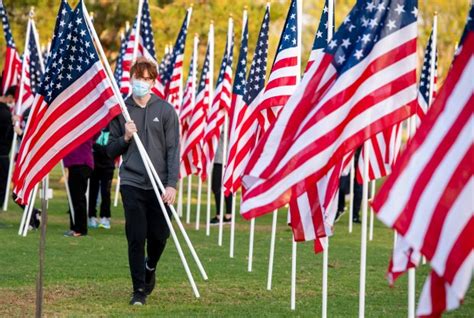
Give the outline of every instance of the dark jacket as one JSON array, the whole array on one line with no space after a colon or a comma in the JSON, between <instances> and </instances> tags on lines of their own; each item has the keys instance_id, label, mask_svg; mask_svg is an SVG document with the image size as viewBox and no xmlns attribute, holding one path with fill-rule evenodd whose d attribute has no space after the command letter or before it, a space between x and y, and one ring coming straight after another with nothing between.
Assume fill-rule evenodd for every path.
<instances>
[{"instance_id":1,"label":"dark jacket","mask_svg":"<svg viewBox=\"0 0 474 318\"><path fill-rule=\"evenodd\" d=\"M173 107L165 101L152 94L145 108L140 107L134 101L132 97L128 98L125 102L129 113L137 128L137 133L145 148L164 186L169 186L175 188L178 180L179 168L179 123L177 114ZM122 185L129 185L148 190L153 189L148 176L137 146L133 139L128 143L124 140L125 126L125 120L123 115L118 115L110 124L110 129L109 142L107 146L107 152L110 157L114 158L121 155L123 160L120 169L120 181Z\"/></svg>"},{"instance_id":2,"label":"dark jacket","mask_svg":"<svg viewBox=\"0 0 474 318\"><path fill-rule=\"evenodd\" d=\"M9 107L4 103L0 101L0 156L8 156L11 148L13 137L12 114Z\"/></svg>"},{"instance_id":3,"label":"dark jacket","mask_svg":"<svg viewBox=\"0 0 474 318\"><path fill-rule=\"evenodd\" d=\"M110 133L109 128L108 126L102 130L100 136L98 137L93 145L94 167L96 169L105 169L114 170L115 166L114 158L109 157L106 151L106 146L107 146Z\"/></svg>"}]
</instances>

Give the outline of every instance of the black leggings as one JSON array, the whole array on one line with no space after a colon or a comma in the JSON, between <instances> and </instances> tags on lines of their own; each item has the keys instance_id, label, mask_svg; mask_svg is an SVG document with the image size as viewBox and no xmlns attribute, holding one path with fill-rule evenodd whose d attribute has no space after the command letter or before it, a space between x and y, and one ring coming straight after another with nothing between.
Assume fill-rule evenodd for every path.
<instances>
[{"instance_id":1,"label":"black leggings","mask_svg":"<svg viewBox=\"0 0 474 318\"><path fill-rule=\"evenodd\" d=\"M216 208L216 215L220 215L220 203L222 187L222 164L216 163L215 162L213 166L212 177L212 190L215 198ZM225 200L226 212L227 214L231 214L232 204L232 194L227 195L229 196L225 196Z\"/></svg>"}]
</instances>

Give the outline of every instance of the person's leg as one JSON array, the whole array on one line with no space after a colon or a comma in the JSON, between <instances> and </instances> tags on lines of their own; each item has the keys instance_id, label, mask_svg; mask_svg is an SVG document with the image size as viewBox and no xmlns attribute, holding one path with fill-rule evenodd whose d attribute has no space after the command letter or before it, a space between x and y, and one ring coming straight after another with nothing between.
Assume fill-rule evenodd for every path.
<instances>
[{"instance_id":1,"label":"person's leg","mask_svg":"<svg viewBox=\"0 0 474 318\"><path fill-rule=\"evenodd\" d=\"M225 196L225 200L226 210L225 218L230 219L232 215L232 198L233 194L231 193L227 196Z\"/></svg>"},{"instance_id":2,"label":"person's leg","mask_svg":"<svg viewBox=\"0 0 474 318\"><path fill-rule=\"evenodd\" d=\"M74 211L75 221L73 225L71 222L71 229L75 232L83 234L87 234L87 204L86 195L87 185L87 181L90 176L91 172L91 168L85 165L78 166L69 167L69 175L68 182L70 190Z\"/></svg>"},{"instance_id":3,"label":"person's leg","mask_svg":"<svg viewBox=\"0 0 474 318\"><path fill-rule=\"evenodd\" d=\"M145 191L132 186L122 185L120 188L123 204L125 217L125 228L128 245L128 255L130 271L134 292L140 292L144 293L145 283L145 242L147 235L147 221L146 214L148 201L146 200Z\"/></svg>"},{"instance_id":4,"label":"person's leg","mask_svg":"<svg viewBox=\"0 0 474 318\"><path fill-rule=\"evenodd\" d=\"M100 212L100 218L111 218L111 186L113 177L114 169L101 169L100 176L101 201Z\"/></svg>"},{"instance_id":5,"label":"person's leg","mask_svg":"<svg viewBox=\"0 0 474 318\"><path fill-rule=\"evenodd\" d=\"M8 174L9 166L9 157L7 156L0 156L0 205L3 205L4 201L7 183Z\"/></svg>"},{"instance_id":6,"label":"person's leg","mask_svg":"<svg viewBox=\"0 0 474 318\"><path fill-rule=\"evenodd\" d=\"M91 174L89 186L89 218L93 218L92 217L96 218L97 216L97 202L99 190L100 177L98 169L94 169Z\"/></svg>"},{"instance_id":7,"label":"person's leg","mask_svg":"<svg viewBox=\"0 0 474 318\"><path fill-rule=\"evenodd\" d=\"M222 164L215 163L213 166L212 177L212 186L211 184L213 194L215 199L216 214L216 218L219 218L220 214L220 202L221 192Z\"/></svg>"}]
</instances>

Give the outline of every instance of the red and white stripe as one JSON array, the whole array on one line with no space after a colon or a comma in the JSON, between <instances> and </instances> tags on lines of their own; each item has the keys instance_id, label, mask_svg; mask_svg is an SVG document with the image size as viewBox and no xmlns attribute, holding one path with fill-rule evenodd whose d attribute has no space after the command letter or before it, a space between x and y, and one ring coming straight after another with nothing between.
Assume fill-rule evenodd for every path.
<instances>
[{"instance_id":1,"label":"red and white stripe","mask_svg":"<svg viewBox=\"0 0 474 318\"><path fill-rule=\"evenodd\" d=\"M368 181L379 179L390 174L394 163L395 163L400 153L402 142L402 134L403 132L401 124L397 124L373 136L367 140L369 153L369 162ZM360 184L364 184L362 178L364 166L364 146L358 161L358 165L356 173L357 180Z\"/></svg>"},{"instance_id":2,"label":"red and white stripe","mask_svg":"<svg viewBox=\"0 0 474 318\"><path fill-rule=\"evenodd\" d=\"M379 218L387 225L397 230L414 250L418 250L430 261L432 268L449 286L449 291L460 301L468 289L474 267L474 241L471 236L474 231L474 146L474 116L474 83L471 78L474 71L474 33L470 32L464 44L463 49L455 61L442 90L412 140L394 168L393 173L386 181L372 205Z\"/></svg>"},{"instance_id":3,"label":"red and white stripe","mask_svg":"<svg viewBox=\"0 0 474 318\"><path fill-rule=\"evenodd\" d=\"M230 48L233 48L233 26L232 22L229 22L226 56L225 55L222 62L226 64L223 78L216 88L212 105L207 116L206 124L203 141L203 156L202 160L203 168L203 177L210 176L217 148L225 120L226 115L229 111L231 106L232 90L232 66L229 62L231 58L232 52L229 52Z\"/></svg>"},{"instance_id":4,"label":"red and white stripe","mask_svg":"<svg viewBox=\"0 0 474 318\"><path fill-rule=\"evenodd\" d=\"M193 110L195 102L196 86L197 67L198 51L197 53L199 40L197 34L196 34L194 38L194 44L193 57L191 61L192 65L190 67L191 72L188 77L183 95L183 99L179 114L179 116L181 127L181 137L184 141L189 127L189 123Z\"/></svg>"},{"instance_id":5,"label":"red and white stripe","mask_svg":"<svg viewBox=\"0 0 474 318\"><path fill-rule=\"evenodd\" d=\"M100 61L98 61L83 75L53 100L51 104L47 105L42 95L37 94L33 108L32 120L30 120L26 129L26 134L20 149L14 176L15 186L14 190L18 197L18 203L28 204L29 196L32 189L63 157L78 146L91 138L106 125L112 119L121 112L118 102L108 82Z\"/></svg>"},{"instance_id":6,"label":"red and white stripe","mask_svg":"<svg viewBox=\"0 0 474 318\"><path fill-rule=\"evenodd\" d=\"M410 246L402 236L398 236L389 265L387 273L387 278L391 286L393 286L396 279L401 275L406 272L411 268L414 268L418 265L421 258L421 254L417 251L413 250Z\"/></svg>"},{"instance_id":7,"label":"red and white stripe","mask_svg":"<svg viewBox=\"0 0 474 318\"><path fill-rule=\"evenodd\" d=\"M336 70L331 63L334 57L326 54L313 64L273 125L257 146L246 170L244 179L248 190L245 194L241 210L245 218L249 219L269 212L285 204L305 191L304 185L307 179L318 181L346 154L358 147L369 137L405 119L410 113L416 102L416 69L417 57L416 52L417 30L415 22L378 41L370 53L358 64L336 78Z\"/></svg>"},{"instance_id":8,"label":"red and white stripe","mask_svg":"<svg viewBox=\"0 0 474 318\"><path fill-rule=\"evenodd\" d=\"M2 74L2 95L6 93L6 92L10 87L18 85L20 75L21 71L21 61L18 53L16 49L11 47L7 46L5 57L3 73Z\"/></svg>"},{"instance_id":9,"label":"red and white stripe","mask_svg":"<svg viewBox=\"0 0 474 318\"><path fill-rule=\"evenodd\" d=\"M256 109L257 112L264 113L259 118L260 124L264 131L268 128L270 124L274 122L280 111L286 103L295 90L299 81L300 73L301 75L299 58L301 47L290 47L290 48L280 51L276 57L271 70L268 81L265 87L264 93Z\"/></svg>"}]
</instances>

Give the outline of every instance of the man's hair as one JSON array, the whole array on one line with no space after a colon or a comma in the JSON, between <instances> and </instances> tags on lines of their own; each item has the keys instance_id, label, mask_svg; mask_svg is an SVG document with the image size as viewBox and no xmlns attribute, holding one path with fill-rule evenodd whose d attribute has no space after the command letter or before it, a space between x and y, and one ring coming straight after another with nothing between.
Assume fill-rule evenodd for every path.
<instances>
[{"instance_id":1,"label":"man's hair","mask_svg":"<svg viewBox=\"0 0 474 318\"><path fill-rule=\"evenodd\" d=\"M159 76L158 75L157 67L155 63L145 58L141 57L136 60L136 61L132 66L130 72L130 77L132 77L135 75L136 78L140 78L144 77L144 75L145 69L148 73L149 77L153 78L151 79L155 79Z\"/></svg>"},{"instance_id":2,"label":"man's hair","mask_svg":"<svg viewBox=\"0 0 474 318\"><path fill-rule=\"evenodd\" d=\"M11 87L7 89L6 93L4 94L5 98L7 96L11 96L15 97L16 94L17 86L11 86Z\"/></svg>"}]
</instances>

